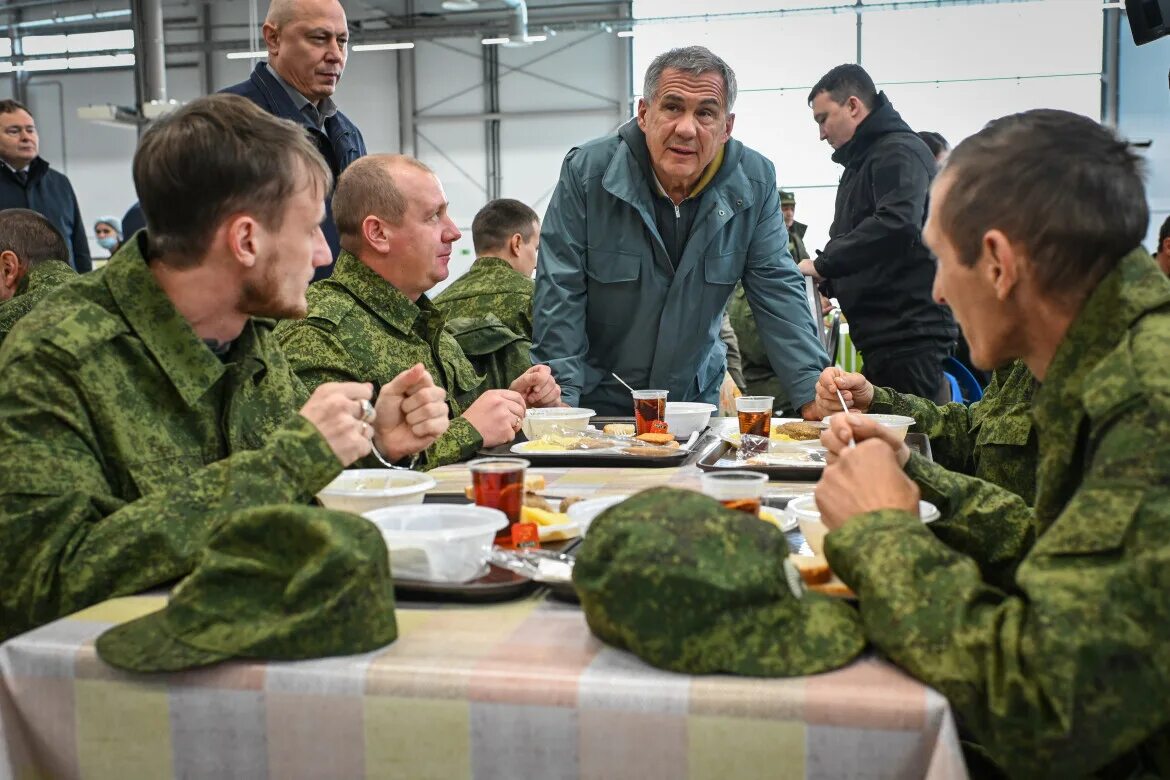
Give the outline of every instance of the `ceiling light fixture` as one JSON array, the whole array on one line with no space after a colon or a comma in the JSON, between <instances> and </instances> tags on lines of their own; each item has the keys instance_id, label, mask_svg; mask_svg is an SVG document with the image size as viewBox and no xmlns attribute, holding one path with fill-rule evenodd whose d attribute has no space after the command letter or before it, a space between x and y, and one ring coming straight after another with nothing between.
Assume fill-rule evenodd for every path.
<instances>
[{"instance_id":1,"label":"ceiling light fixture","mask_svg":"<svg viewBox=\"0 0 1170 780\"><path fill-rule=\"evenodd\" d=\"M350 47L352 52L379 51L413 49L416 45L412 42L394 42L392 43L368 44L358 44Z\"/></svg>"},{"instance_id":2,"label":"ceiling light fixture","mask_svg":"<svg viewBox=\"0 0 1170 780\"><path fill-rule=\"evenodd\" d=\"M481 44L486 45L501 45L509 43L509 38L505 37L497 37L495 38L484 38L481 40Z\"/></svg>"},{"instance_id":3,"label":"ceiling light fixture","mask_svg":"<svg viewBox=\"0 0 1170 780\"><path fill-rule=\"evenodd\" d=\"M448 11L471 11L479 9L479 3L475 0L445 0L441 4L441 8Z\"/></svg>"},{"instance_id":4,"label":"ceiling light fixture","mask_svg":"<svg viewBox=\"0 0 1170 780\"><path fill-rule=\"evenodd\" d=\"M617 32L617 37L622 38L627 38L634 37L634 31L630 30L624 30Z\"/></svg>"}]
</instances>

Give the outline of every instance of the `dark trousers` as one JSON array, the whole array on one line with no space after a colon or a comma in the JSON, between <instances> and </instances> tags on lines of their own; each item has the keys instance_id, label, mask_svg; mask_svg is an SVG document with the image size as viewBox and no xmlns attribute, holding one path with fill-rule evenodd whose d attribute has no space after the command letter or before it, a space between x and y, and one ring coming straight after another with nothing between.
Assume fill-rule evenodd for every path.
<instances>
[{"instance_id":1,"label":"dark trousers","mask_svg":"<svg viewBox=\"0 0 1170 780\"><path fill-rule=\"evenodd\" d=\"M950 388L943 375L943 360L951 354L953 344L946 342L927 342L908 345L902 344L887 348L874 348L862 353L864 375L874 386L890 388L904 394L912 394L941 404L951 400Z\"/></svg>"}]
</instances>

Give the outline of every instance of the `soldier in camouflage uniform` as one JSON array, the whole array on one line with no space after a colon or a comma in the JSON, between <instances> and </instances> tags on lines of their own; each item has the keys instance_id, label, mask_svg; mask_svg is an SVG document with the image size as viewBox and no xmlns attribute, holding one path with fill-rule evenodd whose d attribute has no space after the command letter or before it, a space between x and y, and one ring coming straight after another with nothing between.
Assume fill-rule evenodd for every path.
<instances>
[{"instance_id":1,"label":"soldier in camouflage uniform","mask_svg":"<svg viewBox=\"0 0 1170 780\"><path fill-rule=\"evenodd\" d=\"M833 455L815 494L827 527L826 554L835 572L858 593L866 635L882 653L948 697L962 726L1003 770L1018 777L1166 777L1170 769L1170 587L1170 283L1140 246L1148 216L1139 158L1109 130L1068 111L1037 110L996 120L957 147L934 185L925 237L938 260L934 297L951 305L970 339L973 361L986 368L1021 358L1041 383L1032 403L1038 458L1035 505L985 481L931 467L863 415L838 415L823 439ZM940 507L945 545L916 519L919 495Z\"/></svg>"},{"instance_id":2,"label":"soldier in camouflage uniform","mask_svg":"<svg viewBox=\"0 0 1170 780\"><path fill-rule=\"evenodd\" d=\"M502 324L494 315L488 314L482 317L465 317L447 320L446 326L478 374L484 376L484 387L491 389L507 389L520 376L531 368L531 341Z\"/></svg>"},{"instance_id":3,"label":"soldier in camouflage uniform","mask_svg":"<svg viewBox=\"0 0 1170 780\"><path fill-rule=\"evenodd\" d=\"M473 243L477 258L469 271L451 284L434 298L433 303L448 320L469 317L477 318L493 315L508 328L530 340L532 336L532 300L534 289L532 275L535 269L540 238L540 222L535 212L522 202L511 199L498 199L490 202L477 213L472 224Z\"/></svg>"},{"instance_id":4,"label":"soldier in camouflage uniform","mask_svg":"<svg viewBox=\"0 0 1170 780\"><path fill-rule=\"evenodd\" d=\"M422 455L422 466L431 468L469 458L479 449L513 441L527 406L559 405L561 393L547 366L533 366L505 389L488 389L446 326L445 318L424 293L446 276L451 246L461 235L446 211L447 203L441 184L431 170L413 158L396 155L372 155L353 163L340 178L332 202L344 249L330 278L314 284L308 292L309 311L306 319L281 323L276 333L293 369L309 388L325 382L366 379L381 383L411 364L422 363L446 391L451 427ZM400 196L392 201L379 200L380 193L395 191Z\"/></svg>"},{"instance_id":5,"label":"soldier in camouflage uniform","mask_svg":"<svg viewBox=\"0 0 1170 780\"><path fill-rule=\"evenodd\" d=\"M271 334L274 322L260 317L303 315L305 291L314 268L329 261L329 252L319 227L331 174L304 134L237 96L219 95L196 100L155 123L142 139L134 160L135 183L150 228L125 244L106 267L62 287L18 323L0 352L0 461L10 466L0 471L0 640L97 602L165 583L189 573L218 523L231 512L264 504L306 502L348 465L371 451L371 436L388 457L401 458L426 446L447 427L443 394L418 366L381 390L374 415L360 402L372 398L370 385L326 385L309 395L290 369Z\"/></svg>"},{"instance_id":6,"label":"soldier in camouflage uniform","mask_svg":"<svg viewBox=\"0 0 1170 780\"><path fill-rule=\"evenodd\" d=\"M1032 397L1039 385L1024 363L1018 360L992 373L992 380L981 400L969 405L954 402L939 406L930 400L884 388L876 388L861 374L843 372L834 366L825 370L817 386L817 410L824 417L842 410L835 389L840 390L849 408L864 412L910 416L916 420L914 430L929 436L934 463L943 468L983 479L1019 495L1030 505L1035 496L1037 442L1032 423Z\"/></svg>"},{"instance_id":7,"label":"soldier in camouflage uniform","mask_svg":"<svg viewBox=\"0 0 1170 780\"><path fill-rule=\"evenodd\" d=\"M0 344L7 337L13 326L50 292L78 275L62 258L68 258L68 248L59 231L42 214L26 209L7 209L0 212Z\"/></svg>"},{"instance_id":8,"label":"soldier in camouflage uniform","mask_svg":"<svg viewBox=\"0 0 1170 780\"><path fill-rule=\"evenodd\" d=\"M773 370L758 334L755 322L742 285L737 284L727 308L727 314L737 341L742 381L736 376L737 382L747 395L774 396L774 407L777 411L789 409L789 404L780 382ZM788 232L790 253L796 262L809 257L801 236L803 230L798 234L796 226L807 227L794 222L795 197L791 192L779 189L780 205Z\"/></svg>"}]
</instances>

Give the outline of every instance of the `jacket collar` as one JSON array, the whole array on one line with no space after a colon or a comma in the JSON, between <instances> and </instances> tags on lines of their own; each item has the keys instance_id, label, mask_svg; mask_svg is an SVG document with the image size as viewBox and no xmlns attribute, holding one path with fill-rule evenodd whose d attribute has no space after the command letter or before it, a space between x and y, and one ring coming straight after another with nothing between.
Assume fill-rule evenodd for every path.
<instances>
[{"instance_id":1,"label":"jacket collar","mask_svg":"<svg viewBox=\"0 0 1170 780\"><path fill-rule=\"evenodd\" d=\"M15 296L20 295L43 288L52 289L61 285L77 275L76 271L65 262L57 260L47 260L32 266L18 284Z\"/></svg>"},{"instance_id":2,"label":"jacket collar","mask_svg":"<svg viewBox=\"0 0 1170 780\"><path fill-rule=\"evenodd\" d=\"M104 272L104 282L116 304L130 326L188 406L195 406L225 373L225 366L197 335L188 321L180 314L154 277L145 261L142 249L148 238L145 229L123 245L109 262ZM257 336L253 320L249 319L233 346L233 353L246 354L254 352Z\"/></svg>"},{"instance_id":3,"label":"jacket collar","mask_svg":"<svg viewBox=\"0 0 1170 780\"><path fill-rule=\"evenodd\" d=\"M851 140L833 153L832 161L847 167L859 163L863 159L870 148L878 139L885 135L896 132L914 133L912 129L902 119L883 92L879 92L876 99L877 106L857 127Z\"/></svg>"},{"instance_id":4,"label":"jacket collar","mask_svg":"<svg viewBox=\"0 0 1170 780\"><path fill-rule=\"evenodd\" d=\"M319 130L300 109L289 94L287 90L269 69L266 61L259 61L253 71L249 79L257 89L265 96L275 115L314 130Z\"/></svg>"},{"instance_id":5,"label":"jacket collar","mask_svg":"<svg viewBox=\"0 0 1170 780\"><path fill-rule=\"evenodd\" d=\"M493 269L508 270L518 274L507 261L501 258L493 256L481 256L474 261L472 268L476 270L484 270Z\"/></svg>"},{"instance_id":6,"label":"jacket collar","mask_svg":"<svg viewBox=\"0 0 1170 780\"><path fill-rule=\"evenodd\" d=\"M405 337L411 334L419 317L423 316L429 325L433 325L433 317L439 313L425 294L420 296L417 302L413 302L389 282L348 251L342 251L328 281L340 285L385 323Z\"/></svg>"}]
</instances>

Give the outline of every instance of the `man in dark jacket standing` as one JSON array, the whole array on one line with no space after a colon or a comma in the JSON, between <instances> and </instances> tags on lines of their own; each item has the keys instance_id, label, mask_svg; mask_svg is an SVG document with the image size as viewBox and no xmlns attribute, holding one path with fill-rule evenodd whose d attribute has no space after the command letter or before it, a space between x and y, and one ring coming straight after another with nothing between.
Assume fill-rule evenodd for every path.
<instances>
[{"instance_id":1,"label":"man in dark jacket standing","mask_svg":"<svg viewBox=\"0 0 1170 780\"><path fill-rule=\"evenodd\" d=\"M332 98L345 67L349 34L345 12L338 0L272 0L263 27L268 59L257 64L249 79L221 91L242 95L276 116L302 125L330 166L335 181L348 165L366 154L364 140L358 128L338 109ZM327 215L322 227L335 261L340 251L338 232L333 219L330 192L325 201ZM329 277L333 267L332 263L316 270L314 280Z\"/></svg>"},{"instance_id":2,"label":"man in dark jacket standing","mask_svg":"<svg viewBox=\"0 0 1170 780\"><path fill-rule=\"evenodd\" d=\"M65 175L50 169L49 163L39 156L39 142L34 119L22 104L14 100L0 100L0 205L0 209L23 208L42 214L54 224L67 239L69 255L67 259L74 269L80 272L90 271L92 266L86 229L73 188Z\"/></svg>"},{"instance_id":3,"label":"man in dark jacket standing","mask_svg":"<svg viewBox=\"0 0 1170 780\"><path fill-rule=\"evenodd\" d=\"M931 299L934 259L920 237L927 210L928 191L937 166L927 146L900 117L883 93L878 93L870 76L858 65L848 64L834 67L810 90L809 101L822 138L835 149L832 159L845 167L837 192L835 213L828 243L817 259L800 262L802 272L826 283L822 289L838 299L864 363L863 373L873 384L928 398L949 400L941 363L951 352L958 331L949 310Z\"/></svg>"}]
</instances>

